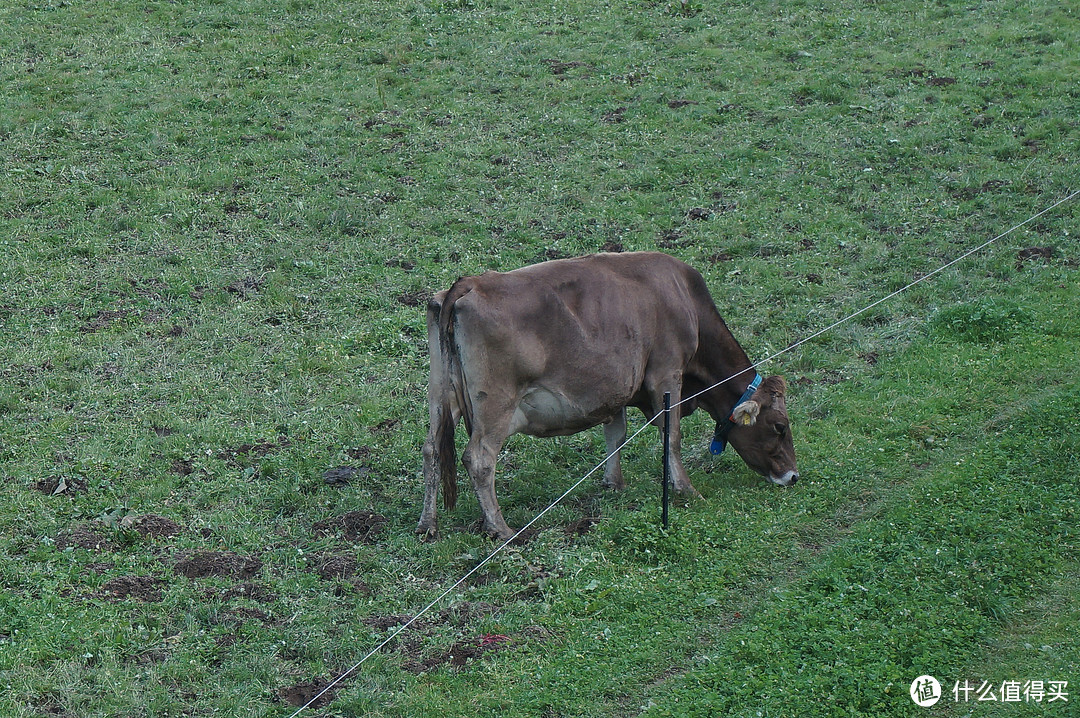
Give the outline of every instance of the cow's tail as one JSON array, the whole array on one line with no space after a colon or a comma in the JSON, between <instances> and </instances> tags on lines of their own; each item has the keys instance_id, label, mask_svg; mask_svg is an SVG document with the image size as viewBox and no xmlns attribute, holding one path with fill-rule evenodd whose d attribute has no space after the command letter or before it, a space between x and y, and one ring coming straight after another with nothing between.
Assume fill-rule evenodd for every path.
<instances>
[{"instance_id":1,"label":"cow's tail","mask_svg":"<svg viewBox=\"0 0 1080 718\"><path fill-rule=\"evenodd\" d=\"M451 406L451 392L456 393L455 397L468 433L472 433L472 418L464 387L465 379L455 338L453 316L455 303L473 288L467 280L461 279L452 286L443 301L439 316L439 339L444 381L439 402L439 418L436 430L436 442L444 505L448 511L455 507L458 495L455 438L455 427Z\"/></svg>"}]
</instances>

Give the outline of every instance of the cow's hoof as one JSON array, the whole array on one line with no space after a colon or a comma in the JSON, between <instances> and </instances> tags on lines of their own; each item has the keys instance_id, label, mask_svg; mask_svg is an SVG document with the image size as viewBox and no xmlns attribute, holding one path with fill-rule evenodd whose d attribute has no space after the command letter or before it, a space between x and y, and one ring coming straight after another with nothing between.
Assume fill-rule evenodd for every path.
<instances>
[{"instance_id":1,"label":"cow's hoof","mask_svg":"<svg viewBox=\"0 0 1080 718\"><path fill-rule=\"evenodd\" d=\"M422 542L431 542L437 539L437 527L434 525L426 525L422 523L417 528L415 532Z\"/></svg>"},{"instance_id":2,"label":"cow's hoof","mask_svg":"<svg viewBox=\"0 0 1080 718\"><path fill-rule=\"evenodd\" d=\"M492 538L503 542L508 541L514 537L517 532L508 527L505 526L499 529L491 528L487 528L484 532Z\"/></svg>"},{"instance_id":3,"label":"cow's hoof","mask_svg":"<svg viewBox=\"0 0 1080 718\"><path fill-rule=\"evenodd\" d=\"M702 494L695 489L691 484L685 487L676 487L676 491L679 495L689 499L703 499Z\"/></svg>"}]
</instances>

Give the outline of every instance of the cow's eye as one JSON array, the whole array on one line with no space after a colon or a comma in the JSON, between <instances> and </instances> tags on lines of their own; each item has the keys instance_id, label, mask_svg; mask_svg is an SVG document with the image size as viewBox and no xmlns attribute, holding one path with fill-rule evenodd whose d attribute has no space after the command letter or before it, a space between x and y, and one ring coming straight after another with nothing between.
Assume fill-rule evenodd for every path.
<instances>
[{"instance_id":1,"label":"cow's eye","mask_svg":"<svg viewBox=\"0 0 1080 718\"><path fill-rule=\"evenodd\" d=\"M774 429L776 434L782 437L786 434L787 429L787 425L782 423L774 423Z\"/></svg>"}]
</instances>

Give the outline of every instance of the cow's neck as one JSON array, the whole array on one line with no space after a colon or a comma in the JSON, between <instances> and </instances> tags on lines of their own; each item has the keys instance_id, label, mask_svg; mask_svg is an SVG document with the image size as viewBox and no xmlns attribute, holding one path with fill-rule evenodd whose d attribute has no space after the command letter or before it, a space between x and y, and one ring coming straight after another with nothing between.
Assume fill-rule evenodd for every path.
<instances>
[{"instance_id":1,"label":"cow's neck","mask_svg":"<svg viewBox=\"0 0 1080 718\"><path fill-rule=\"evenodd\" d=\"M694 385L693 393L712 387L719 382L723 383L706 392L699 400L700 404L716 418L725 418L731 411L756 374L747 355L726 326L718 314L713 321L705 321L700 329L700 341L696 358L689 368L688 383ZM687 389L693 388L688 384Z\"/></svg>"}]
</instances>

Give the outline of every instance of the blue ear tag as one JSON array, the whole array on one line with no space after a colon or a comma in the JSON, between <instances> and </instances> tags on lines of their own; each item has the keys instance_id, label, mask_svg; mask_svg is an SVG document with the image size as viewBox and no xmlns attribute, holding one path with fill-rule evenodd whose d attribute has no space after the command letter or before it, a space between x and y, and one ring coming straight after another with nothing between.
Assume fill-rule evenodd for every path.
<instances>
[{"instance_id":1,"label":"blue ear tag","mask_svg":"<svg viewBox=\"0 0 1080 718\"><path fill-rule=\"evenodd\" d=\"M711 443L709 448L712 455L720 455L724 450L727 444L722 440L721 440L714 438Z\"/></svg>"}]
</instances>

